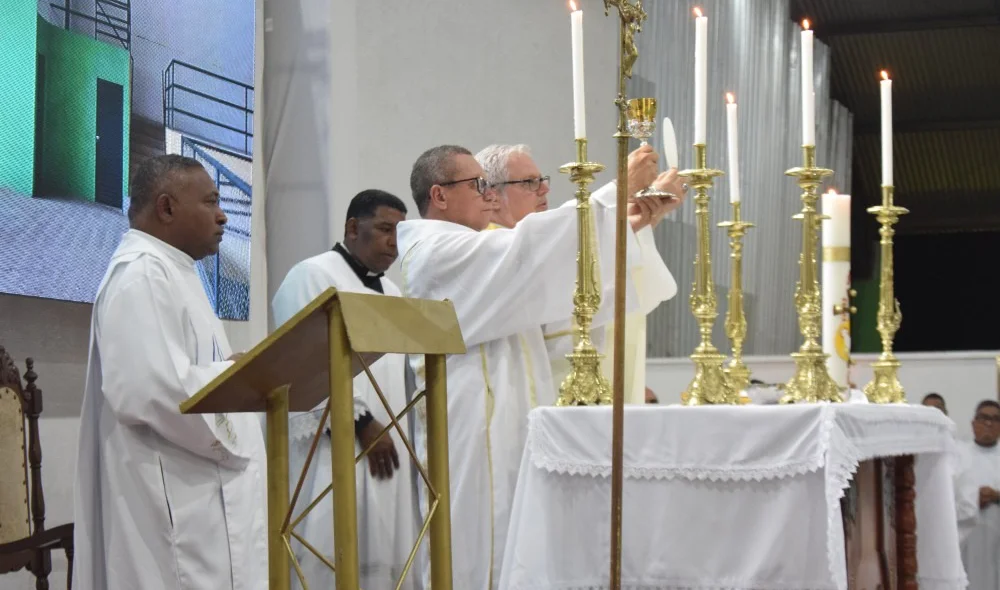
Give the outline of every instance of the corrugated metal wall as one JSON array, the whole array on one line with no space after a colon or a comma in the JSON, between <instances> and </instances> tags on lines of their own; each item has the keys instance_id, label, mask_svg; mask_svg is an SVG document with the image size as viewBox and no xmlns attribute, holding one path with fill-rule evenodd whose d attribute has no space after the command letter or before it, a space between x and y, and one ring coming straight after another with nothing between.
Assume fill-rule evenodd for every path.
<instances>
[{"instance_id":1,"label":"corrugated metal wall","mask_svg":"<svg viewBox=\"0 0 1000 590\"><path fill-rule=\"evenodd\" d=\"M793 299L801 237L799 222L790 219L801 207L797 185L783 171L801 164L801 132L799 28L791 19L788 0L702 0L701 7L709 19L708 134L708 165L726 170L725 91L735 92L739 106L741 181L744 218L757 224L744 241L745 306L749 320L745 354L785 354L797 348L800 342ZM694 24L690 2L650 2L647 6L649 17L637 38L640 55L629 88L629 96L655 96L659 105L658 117L669 116L675 125L682 169L693 165L693 82ZM697 344L697 329L688 302L694 271L696 236L693 204L688 204L657 228L657 245L680 286L678 296L660 306L648 319L647 337L649 357L687 356ZM818 164L836 172L828 186L850 187L852 118L845 108L830 99L828 47L816 41L814 71L816 88ZM714 343L726 353L729 349L723 326L730 279L727 235L716 227L712 234L713 275L717 286L719 311ZM712 194L712 226L729 218L728 177L720 178ZM661 151L662 137L658 132L650 142Z\"/></svg>"}]
</instances>

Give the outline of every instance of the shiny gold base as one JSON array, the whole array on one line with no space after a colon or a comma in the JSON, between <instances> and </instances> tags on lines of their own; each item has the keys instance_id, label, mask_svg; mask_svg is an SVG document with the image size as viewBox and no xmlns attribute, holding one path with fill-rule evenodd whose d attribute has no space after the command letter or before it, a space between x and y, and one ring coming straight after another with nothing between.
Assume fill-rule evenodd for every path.
<instances>
[{"instance_id":1,"label":"shiny gold base","mask_svg":"<svg viewBox=\"0 0 1000 590\"><path fill-rule=\"evenodd\" d=\"M728 364L724 371L727 377L730 387L738 394L748 388L751 375L750 369L743 363L742 358L733 358Z\"/></svg>"},{"instance_id":2,"label":"shiny gold base","mask_svg":"<svg viewBox=\"0 0 1000 590\"><path fill-rule=\"evenodd\" d=\"M739 404L739 395L729 384L723 369L724 357L712 343L712 331L717 314L717 302L711 268L711 239L709 227L709 198L708 190L713 184L713 178L724 174L720 171L707 168L706 145L694 144L696 168L683 171L679 175L689 179L688 185L695 190L697 233L697 252L695 262L696 274L692 292L689 299L691 310L698 323L701 342L690 357L695 365L695 375L687 390L686 405L717 404Z\"/></svg>"},{"instance_id":3,"label":"shiny gold base","mask_svg":"<svg viewBox=\"0 0 1000 590\"><path fill-rule=\"evenodd\" d=\"M703 350L699 348L690 356L695 366L695 375L688 387L682 403L688 406L730 404L739 404L739 395L730 385L723 367L725 356L713 347Z\"/></svg>"},{"instance_id":4,"label":"shiny gold base","mask_svg":"<svg viewBox=\"0 0 1000 590\"><path fill-rule=\"evenodd\" d=\"M560 387L560 395L557 401L556 406L583 405L608 405L612 403L612 398L610 386L600 369L602 355L591 349L583 348L567 355L573 369L563 381Z\"/></svg>"},{"instance_id":5,"label":"shiny gold base","mask_svg":"<svg viewBox=\"0 0 1000 590\"><path fill-rule=\"evenodd\" d=\"M903 388L897 377L898 370L901 365L900 361L891 352L882 354L878 360L872 363L872 367L874 374L874 379L864 387L864 392L869 402L882 404L889 403L902 403L906 401Z\"/></svg>"},{"instance_id":6,"label":"shiny gold base","mask_svg":"<svg viewBox=\"0 0 1000 590\"><path fill-rule=\"evenodd\" d=\"M594 180L594 175L605 168L602 164L587 161L587 139L577 139L577 161L560 167L560 171L569 174L571 179L578 187L576 192L578 219L577 279L574 294L574 351L567 356L571 366L571 371L561 384L556 406L611 404L612 399L610 386L600 370L601 356L597 351L590 338L592 319L600 307L601 297L598 260L594 235L595 231L588 187Z\"/></svg>"},{"instance_id":7,"label":"shiny gold base","mask_svg":"<svg viewBox=\"0 0 1000 590\"><path fill-rule=\"evenodd\" d=\"M816 254L820 223L825 217L817 213L818 187L824 178L832 175L834 171L816 167L815 146L806 144L803 148L804 166L787 170L786 175L797 177L797 183L801 189L802 211L794 218L802 221L802 242L799 263L799 279L796 286L795 299L799 327L803 342L798 352L791 355L796 365L795 374L786 385L786 394L780 403L832 401L843 401L839 387L829 374L826 362L827 357L819 342L822 324L821 294L818 279L818 263Z\"/></svg>"},{"instance_id":8,"label":"shiny gold base","mask_svg":"<svg viewBox=\"0 0 1000 590\"><path fill-rule=\"evenodd\" d=\"M842 402L843 398L840 387L830 376L827 369L826 362L828 355L821 351L793 352L792 357L796 366L795 374L785 387L786 393L780 400L780 404L799 403L832 402Z\"/></svg>"},{"instance_id":9,"label":"shiny gold base","mask_svg":"<svg viewBox=\"0 0 1000 590\"><path fill-rule=\"evenodd\" d=\"M897 375L900 363L893 353L893 338L901 325L902 317L899 303L894 296L893 227L908 210L893 204L893 186L884 185L882 189L883 205L869 208L868 212L874 215L880 224L880 293L876 327L881 339L882 353L877 361L873 363L874 379L865 386L864 391L871 403L905 403L905 395Z\"/></svg>"}]
</instances>

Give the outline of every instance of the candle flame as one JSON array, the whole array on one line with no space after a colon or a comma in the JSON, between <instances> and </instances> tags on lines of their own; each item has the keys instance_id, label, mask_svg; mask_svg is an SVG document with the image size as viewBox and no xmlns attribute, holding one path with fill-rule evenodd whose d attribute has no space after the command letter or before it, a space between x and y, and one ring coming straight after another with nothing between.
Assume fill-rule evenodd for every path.
<instances>
[{"instance_id":1,"label":"candle flame","mask_svg":"<svg viewBox=\"0 0 1000 590\"><path fill-rule=\"evenodd\" d=\"M727 103L732 104L736 103L735 102L735 98L733 93L727 91L726 95L726 99Z\"/></svg>"},{"instance_id":2,"label":"candle flame","mask_svg":"<svg viewBox=\"0 0 1000 590\"><path fill-rule=\"evenodd\" d=\"M836 190L834 188L830 188L827 192L828 195L836 195L838 194Z\"/></svg>"},{"instance_id":3,"label":"candle flame","mask_svg":"<svg viewBox=\"0 0 1000 590\"><path fill-rule=\"evenodd\" d=\"M884 80L888 80L890 79L887 71L885 70L881 70L880 75L883 81Z\"/></svg>"},{"instance_id":4,"label":"candle flame","mask_svg":"<svg viewBox=\"0 0 1000 590\"><path fill-rule=\"evenodd\" d=\"M572 0L569 0L569 5L571 9L571 11L575 11L574 12L578 10L576 3Z\"/></svg>"},{"instance_id":5,"label":"candle flame","mask_svg":"<svg viewBox=\"0 0 1000 590\"><path fill-rule=\"evenodd\" d=\"M809 19L805 18L807 19L803 19L802 23L802 27L805 31L810 29L810 23Z\"/></svg>"},{"instance_id":6,"label":"candle flame","mask_svg":"<svg viewBox=\"0 0 1000 590\"><path fill-rule=\"evenodd\" d=\"M693 11L696 17L701 17L704 15L699 7L694 7Z\"/></svg>"}]
</instances>

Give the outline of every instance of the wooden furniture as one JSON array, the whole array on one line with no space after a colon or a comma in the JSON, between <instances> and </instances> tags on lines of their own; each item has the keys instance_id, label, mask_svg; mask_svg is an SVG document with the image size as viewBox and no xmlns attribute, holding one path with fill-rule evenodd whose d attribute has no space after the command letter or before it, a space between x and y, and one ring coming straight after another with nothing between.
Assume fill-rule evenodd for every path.
<instances>
[{"instance_id":1,"label":"wooden furniture","mask_svg":"<svg viewBox=\"0 0 1000 590\"><path fill-rule=\"evenodd\" d=\"M868 460L860 464L849 489L841 501L843 520L848 580L848 588L852 590L917 590L917 569L914 459L911 454L899 457Z\"/></svg>"},{"instance_id":2,"label":"wooden furniture","mask_svg":"<svg viewBox=\"0 0 1000 590\"><path fill-rule=\"evenodd\" d=\"M182 413L266 412L269 581L271 590L288 590L293 568L301 584L307 586L290 546L293 537L336 572L336 590L357 590L359 581L355 468L353 406L353 378L363 372L367 373L387 410L394 415L367 367L384 354L397 353L425 355L426 388L379 434L380 439L393 427L404 441L408 440L398 421L422 397L427 409L427 468L416 465L432 500L418 543L429 532L431 584L435 590L452 590L446 382L446 355L466 353L455 310L450 302L342 292L330 288L325 291L179 407ZM303 499L309 506L296 518L294 513L305 476L321 435L329 427L331 442L332 491L334 498L334 562L314 551L308 541L293 530L296 524L317 502ZM328 403L301 474L292 474L299 480L290 498L288 411L310 411L325 399ZM416 460L411 443L406 442L407 449ZM401 576L409 572L409 563Z\"/></svg>"},{"instance_id":3,"label":"wooden furniture","mask_svg":"<svg viewBox=\"0 0 1000 590\"><path fill-rule=\"evenodd\" d=\"M27 358L23 384L17 367L4 348L0 345L0 473L5 474L0 480L0 574L26 569L36 577L36 590L49 590L48 576L51 571L51 554L53 549L62 548L66 553L68 561L67 588L71 588L73 553L73 524L69 523L50 529L45 528L45 506L41 472L42 455L38 421L43 408L41 391L35 384L37 376L33 369L33 359Z\"/></svg>"}]
</instances>

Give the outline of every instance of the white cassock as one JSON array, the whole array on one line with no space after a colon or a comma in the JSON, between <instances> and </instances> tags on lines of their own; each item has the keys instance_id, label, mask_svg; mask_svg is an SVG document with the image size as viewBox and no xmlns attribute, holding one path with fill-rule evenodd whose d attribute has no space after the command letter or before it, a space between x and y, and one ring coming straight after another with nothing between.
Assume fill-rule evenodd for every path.
<instances>
[{"instance_id":1,"label":"white cassock","mask_svg":"<svg viewBox=\"0 0 1000 590\"><path fill-rule=\"evenodd\" d=\"M415 220L399 223L397 233L405 297L453 301L468 353L447 357L453 580L455 589L483 590L497 587L514 491L527 432L527 415L534 404L554 404L556 392L541 326L570 319L572 311L572 294L576 277L577 213L571 202L554 210L528 215L513 228L479 232L458 224L437 220ZM594 204L594 216L601 268L613 266L615 210ZM613 300L613 273L602 273L603 301ZM419 391L424 387L423 357L411 357ZM423 418L417 422L417 450L424 452L425 424ZM630 257L638 253L633 232L628 232Z\"/></svg>"},{"instance_id":2,"label":"white cassock","mask_svg":"<svg viewBox=\"0 0 1000 590\"><path fill-rule=\"evenodd\" d=\"M356 469L360 578L361 587L367 590L394 588L419 532L411 459L394 429L390 433L400 458L400 467L389 480L378 480L371 476L367 459L359 462ZM300 262L291 269L273 299L273 310L276 323L282 324L330 286L346 292L381 295L365 286L340 253L330 251ZM294 490L325 407L326 401L312 412L293 415L290 420L290 478ZM369 368L394 411L399 413L406 404L405 376L405 354L384 355ZM297 531L317 549L333 561L333 505L330 494L299 525ZM296 514L332 483L330 438L324 434L320 440L301 493ZM382 424L389 425L390 418L367 376L363 372L354 379L355 420L367 410ZM333 572L301 545L296 543L295 552L310 587L330 588L335 580ZM420 569L415 566L408 574L403 589L414 590L422 587ZM381 282L386 296L401 296L398 287L383 276ZM409 414L399 422L405 432L409 431L409 419ZM297 577L293 575L293 587L299 587ZM355 445L356 452L363 450Z\"/></svg>"},{"instance_id":3,"label":"white cassock","mask_svg":"<svg viewBox=\"0 0 1000 590\"><path fill-rule=\"evenodd\" d=\"M976 483L976 477L973 466L970 462L971 455L964 447L965 443L956 443L955 463L953 477L955 492L956 517L957 521L960 541L964 542L976 525L979 514L979 495Z\"/></svg>"},{"instance_id":4,"label":"white cassock","mask_svg":"<svg viewBox=\"0 0 1000 590\"><path fill-rule=\"evenodd\" d=\"M677 285L656 247L652 227L646 227L635 234L639 249L639 261L630 268L630 275L637 292L638 309L625 315L625 403L645 404L646 342L646 317L661 303L673 297L677 291ZM574 347L573 320L544 326L545 339L550 358L554 382L557 389L572 369L566 356ZM613 321L613 307L602 307L602 314L595 318L592 340L597 348L603 355L601 366L602 372L610 384L613 380L614 330ZM592 194L592 200L602 203L607 207L614 207L617 196L617 184L613 182L605 185ZM602 274L615 272L613 267L599 269Z\"/></svg>"},{"instance_id":5,"label":"white cassock","mask_svg":"<svg viewBox=\"0 0 1000 590\"><path fill-rule=\"evenodd\" d=\"M994 504L986 508L979 510L973 526L966 532L962 544L962 557L969 582L969 590L1000 590L1000 505ZM987 486L1000 490L1000 445L988 448L977 445L973 442L967 442L962 446L965 474L963 481L966 494L970 496L974 492L978 506L978 488Z\"/></svg>"},{"instance_id":6,"label":"white cassock","mask_svg":"<svg viewBox=\"0 0 1000 590\"><path fill-rule=\"evenodd\" d=\"M264 590L268 587L266 508L266 457L259 416L250 413L181 415L177 406L229 367L230 348L222 325L211 308L192 258L177 249L138 230L129 230L122 238L98 291L92 319L89 366L82 410L75 492L74 587L81 590L175 590L181 588Z\"/></svg>"}]
</instances>

